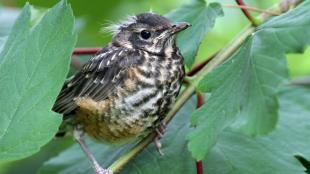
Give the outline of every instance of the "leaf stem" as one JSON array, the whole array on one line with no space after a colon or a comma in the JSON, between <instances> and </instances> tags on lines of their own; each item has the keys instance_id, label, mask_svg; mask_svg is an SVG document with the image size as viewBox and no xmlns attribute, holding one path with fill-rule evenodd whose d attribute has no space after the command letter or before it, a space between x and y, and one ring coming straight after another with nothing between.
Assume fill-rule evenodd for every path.
<instances>
[{"instance_id":1,"label":"leaf stem","mask_svg":"<svg viewBox=\"0 0 310 174\"><path fill-rule=\"evenodd\" d=\"M201 159L200 161L196 161L196 164L197 174L203 174L203 165Z\"/></svg>"}]
</instances>

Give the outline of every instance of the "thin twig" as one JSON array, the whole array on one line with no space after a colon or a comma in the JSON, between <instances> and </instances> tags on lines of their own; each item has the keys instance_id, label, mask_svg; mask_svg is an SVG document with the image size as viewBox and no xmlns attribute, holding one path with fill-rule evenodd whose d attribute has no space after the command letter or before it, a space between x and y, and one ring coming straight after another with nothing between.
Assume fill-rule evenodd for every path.
<instances>
[{"instance_id":1,"label":"thin twig","mask_svg":"<svg viewBox=\"0 0 310 174\"><path fill-rule=\"evenodd\" d=\"M231 8L245 9L256 12L269 14L269 15L273 16L277 16L281 14L273 11L271 11L267 10L254 7L241 5L227 4L222 4L222 7Z\"/></svg>"},{"instance_id":2,"label":"thin twig","mask_svg":"<svg viewBox=\"0 0 310 174\"><path fill-rule=\"evenodd\" d=\"M75 48L72 54L71 63L71 65L75 68L79 70L80 69L81 69L84 63L82 61L78 60L79 59L75 56L84 55L91 55L95 54L100 50L103 48L95 47L91 47L93 48Z\"/></svg>"},{"instance_id":3,"label":"thin twig","mask_svg":"<svg viewBox=\"0 0 310 174\"><path fill-rule=\"evenodd\" d=\"M292 79L290 83L292 85L302 86L306 87L310 87L310 77L301 77L293 79Z\"/></svg>"},{"instance_id":4,"label":"thin twig","mask_svg":"<svg viewBox=\"0 0 310 174\"><path fill-rule=\"evenodd\" d=\"M95 54L100 50L103 48L95 47L93 48L76 48L73 53L73 55L90 55Z\"/></svg>"}]
</instances>

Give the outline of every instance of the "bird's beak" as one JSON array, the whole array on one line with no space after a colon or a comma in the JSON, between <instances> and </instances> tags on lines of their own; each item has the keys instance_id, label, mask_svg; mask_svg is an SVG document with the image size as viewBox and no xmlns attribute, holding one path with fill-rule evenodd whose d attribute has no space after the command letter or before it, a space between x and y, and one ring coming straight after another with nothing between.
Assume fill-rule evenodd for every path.
<instances>
[{"instance_id":1,"label":"bird's beak","mask_svg":"<svg viewBox=\"0 0 310 174\"><path fill-rule=\"evenodd\" d=\"M191 24L184 22L180 22L182 23L178 23L172 26L171 29L171 34L175 34L186 29L191 26Z\"/></svg>"}]
</instances>

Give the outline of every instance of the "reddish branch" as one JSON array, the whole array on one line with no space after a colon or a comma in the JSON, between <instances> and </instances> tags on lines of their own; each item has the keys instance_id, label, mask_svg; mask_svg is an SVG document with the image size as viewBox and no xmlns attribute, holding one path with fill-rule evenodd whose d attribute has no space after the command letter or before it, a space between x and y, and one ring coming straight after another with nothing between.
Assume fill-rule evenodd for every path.
<instances>
[{"instance_id":1,"label":"reddish branch","mask_svg":"<svg viewBox=\"0 0 310 174\"><path fill-rule=\"evenodd\" d=\"M73 55L89 55L97 53L101 48L76 48L73 53Z\"/></svg>"},{"instance_id":2,"label":"reddish branch","mask_svg":"<svg viewBox=\"0 0 310 174\"><path fill-rule=\"evenodd\" d=\"M247 8L241 8L241 9L244 14L252 24L252 25L257 26L259 25L257 21L250 13ZM244 2L242 1L244 0L236 0L236 3L240 6L246 6Z\"/></svg>"},{"instance_id":3,"label":"reddish branch","mask_svg":"<svg viewBox=\"0 0 310 174\"><path fill-rule=\"evenodd\" d=\"M204 95L200 93L197 93L197 108L200 108L204 103ZM196 168L197 174L203 174L203 164L201 160L200 161L196 161Z\"/></svg>"},{"instance_id":4,"label":"reddish branch","mask_svg":"<svg viewBox=\"0 0 310 174\"><path fill-rule=\"evenodd\" d=\"M192 70L187 73L187 76L192 76L199 72L200 70L212 60L218 52L215 53L201 63L195 66Z\"/></svg>"},{"instance_id":5,"label":"reddish branch","mask_svg":"<svg viewBox=\"0 0 310 174\"><path fill-rule=\"evenodd\" d=\"M200 93L197 93L197 108L200 108L204 103L204 95Z\"/></svg>"},{"instance_id":6,"label":"reddish branch","mask_svg":"<svg viewBox=\"0 0 310 174\"><path fill-rule=\"evenodd\" d=\"M78 60L76 56L85 55L92 55L97 53L101 48L93 47L95 48L75 48L72 54L73 55L71 60L71 64L74 68L79 69L81 69L83 65L83 62L79 61L81 60Z\"/></svg>"},{"instance_id":7,"label":"reddish branch","mask_svg":"<svg viewBox=\"0 0 310 174\"><path fill-rule=\"evenodd\" d=\"M202 161L196 161L196 168L197 174L203 174L203 166Z\"/></svg>"}]
</instances>

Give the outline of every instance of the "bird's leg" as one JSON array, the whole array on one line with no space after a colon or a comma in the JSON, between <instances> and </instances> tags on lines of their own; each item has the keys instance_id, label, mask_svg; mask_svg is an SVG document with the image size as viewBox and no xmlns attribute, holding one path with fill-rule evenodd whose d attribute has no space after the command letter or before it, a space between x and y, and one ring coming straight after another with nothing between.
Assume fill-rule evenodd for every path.
<instances>
[{"instance_id":1,"label":"bird's leg","mask_svg":"<svg viewBox=\"0 0 310 174\"><path fill-rule=\"evenodd\" d=\"M166 131L166 124L163 122L162 121L156 129L155 128L156 136L154 140L154 143L158 152L161 154L159 155L164 155L164 154L161 150L161 145L162 147L160 140L163 136L163 135Z\"/></svg>"},{"instance_id":2,"label":"bird's leg","mask_svg":"<svg viewBox=\"0 0 310 174\"><path fill-rule=\"evenodd\" d=\"M114 173L110 170L102 168L96 160L92 153L91 153L84 140L84 133L85 132L81 131L78 127L74 129L73 134L74 138L78 143L83 151L86 155L88 159L91 164L92 168L95 170L96 174L112 174Z\"/></svg>"}]
</instances>

